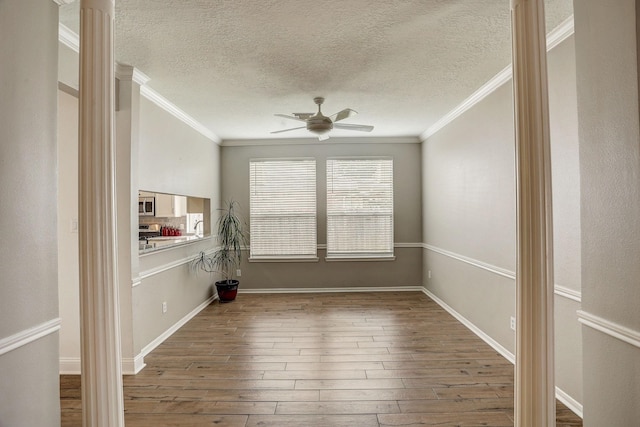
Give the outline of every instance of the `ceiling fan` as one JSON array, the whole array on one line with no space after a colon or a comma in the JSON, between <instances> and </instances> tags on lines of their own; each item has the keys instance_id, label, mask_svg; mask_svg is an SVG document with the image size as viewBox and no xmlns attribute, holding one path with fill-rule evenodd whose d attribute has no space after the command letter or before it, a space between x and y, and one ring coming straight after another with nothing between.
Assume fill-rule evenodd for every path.
<instances>
[{"instance_id":1,"label":"ceiling fan","mask_svg":"<svg viewBox=\"0 0 640 427\"><path fill-rule=\"evenodd\" d=\"M360 131L369 132L375 127L368 125L350 124L336 123L358 113L355 110L348 108L342 110L328 117L323 115L321 111L321 106L324 101L324 97L317 97L313 100L318 106L318 111L315 115L312 113L293 113L293 116L282 114L275 114L275 116L282 117L307 123L306 125L298 127L270 132L274 134L305 128L311 132L317 134L320 141L328 139L328 132L333 129L338 129Z\"/></svg>"}]
</instances>

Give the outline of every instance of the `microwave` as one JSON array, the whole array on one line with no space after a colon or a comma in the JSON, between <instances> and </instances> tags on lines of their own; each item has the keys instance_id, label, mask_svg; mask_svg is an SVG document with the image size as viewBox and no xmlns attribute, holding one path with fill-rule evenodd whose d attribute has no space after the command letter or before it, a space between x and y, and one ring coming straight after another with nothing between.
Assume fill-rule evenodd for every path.
<instances>
[{"instance_id":1,"label":"microwave","mask_svg":"<svg viewBox=\"0 0 640 427\"><path fill-rule=\"evenodd\" d=\"M155 216L155 197L139 197L139 216Z\"/></svg>"}]
</instances>

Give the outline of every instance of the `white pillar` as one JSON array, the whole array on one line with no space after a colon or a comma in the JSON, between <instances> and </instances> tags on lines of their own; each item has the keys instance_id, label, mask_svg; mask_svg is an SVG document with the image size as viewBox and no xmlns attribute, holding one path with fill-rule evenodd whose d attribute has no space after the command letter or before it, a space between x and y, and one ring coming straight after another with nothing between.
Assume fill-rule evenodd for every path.
<instances>
[{"instance_id":1,"label":"white pillar","mask_svg":"<svg viewBox=\"0 0 640 427\"><path fill-rule=\"evenodd\" d=\"M124 426L122 384L115 224L113 119L114 113L114 71L113 42L114 0L80 0L80 77L79 104L80 116L79 155L79 220L80 288L82 387L83 427Z\"/></svg>"},{"instance_id":2,"label":"white pillar","mask_svg":"<svg viewBox=\"0 0 640 427\"><path fill-rule=\"evenodd\" d=\"M555 426L553 304L554 297L551 180L546 55L545 17L543 0L511 0L513 55L513 75L515 110L517 197L517 270L516 313L517 317L516 356L515 424L519 427L536 427Z\"/></svg>"}]
</instances>

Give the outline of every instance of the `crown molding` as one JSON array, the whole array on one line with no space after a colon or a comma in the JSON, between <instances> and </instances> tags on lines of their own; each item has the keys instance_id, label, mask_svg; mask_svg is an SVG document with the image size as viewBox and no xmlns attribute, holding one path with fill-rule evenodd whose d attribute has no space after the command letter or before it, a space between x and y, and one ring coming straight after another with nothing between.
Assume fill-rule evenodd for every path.
<instances>
[{"instance_id":1,"label":"crown molding","mask_svg":"<svg viewBox=\"0 0 640 427\"><path fill-rule=\"evenodd\" d=\"M287 145L318 145L341 144L407 144L416 144L421 143L420 138L413 136L408 137L341 137L331 138L320 142L316 137L302 138L259 139L233 140L223 140L220 145L225 147L230 146L264 146Z\"/></svg>"},{"instance_id":2,"label":"crown molding","mask_svg":"<svg viewBox=\"0 0 640 427\"><path fill-rule=\"evenodd\" d=\"M161 95L145 85L150 79L147 75L134 67L116 63L115 69L116 77L129 78L141 86L141 94L154 103L203 135L217 144L220 144L221 139L210 130ZM59 31L58 36L59 42L70 48L77 53L79 53L79 36L65 25L59 23Z\"/></svg>"},{"instance_id":3,"label":"crown molding","mask_svg":"<svg viewBox=\"0 0 640 427\"><path fill-rule=\"evenodd\" d=\"M207 138L219 145L221 144L221 139L209 129L165 98L157 92L147 86L141 86L141 94L146 98L153 102L158 106L174 116Z\"/></svg>"},{"instance_id":4,"label":"crown molding","mask_svg":"<svg viewBox=\"0 0 640 427\"><path fill-rule=\"evenodd\" d=\"M115 63L115 76L120 80L132 81L142 86L146 84L150 79L148 76L139 70L132 66L118 63Z\"/></svg>"},{"instance_id":5,"label":"crown molding","mask_svg":"<svg viewBox=\"0 0 640 427\"><path fill-rule=\"evenodd\" d=\"M70 4L74 2L76 0L54 0L52 1L58 5L58 6L62 6Z\"/></svg>"},{"instance_id":6,"label":"crown molding","mask_svg":"<svg viewBox=\"0 0 640 427\"><path fill-rule=\"evenodd\" d=\"M59 42L60 42L71 49L77 53L79 53L79 36L73 31L60 22L58 26L59 30L58 35Z\"/></svg>"},{"instance_id":7,"label":"crown molding","mask_svg":"<svg viewBox=\"0 0 640 427\"><path fill-rule=\"evenodd\" d=\"M444 116L421 134L419 138L423 142L453 121L508 81L512 79L512 65L510 64L494 76L460 104ZM572 15L547 34L547 51L549 51L571 36L574 32L574 17Z\"/></svg>"}]
</instances>

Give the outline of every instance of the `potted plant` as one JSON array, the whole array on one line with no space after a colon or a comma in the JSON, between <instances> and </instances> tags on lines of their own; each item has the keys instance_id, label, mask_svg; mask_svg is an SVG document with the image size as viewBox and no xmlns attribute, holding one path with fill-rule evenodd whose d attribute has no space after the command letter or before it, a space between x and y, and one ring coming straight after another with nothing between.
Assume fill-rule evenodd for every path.
<instances>
[{"instance_id":1,"label":"potted plant","mask_svg":"<svg viewBox=\"0 0 640 427\"><path fill-rule=\"evenodd\" d=\"M219 248L209 255L202 250L193 262L193 266L209 273L216 272L222 274L222 280L216 281L215 284L220 302L230 302L236 298L239 281L233 278L235 270L239 268L242 258L242 249L247 243L246 233L242 222L237 212L237 202L232 200L227 203L226 208L221 209L221 213L217 221L217 235Z\"/></svg>"}]
</instances>

